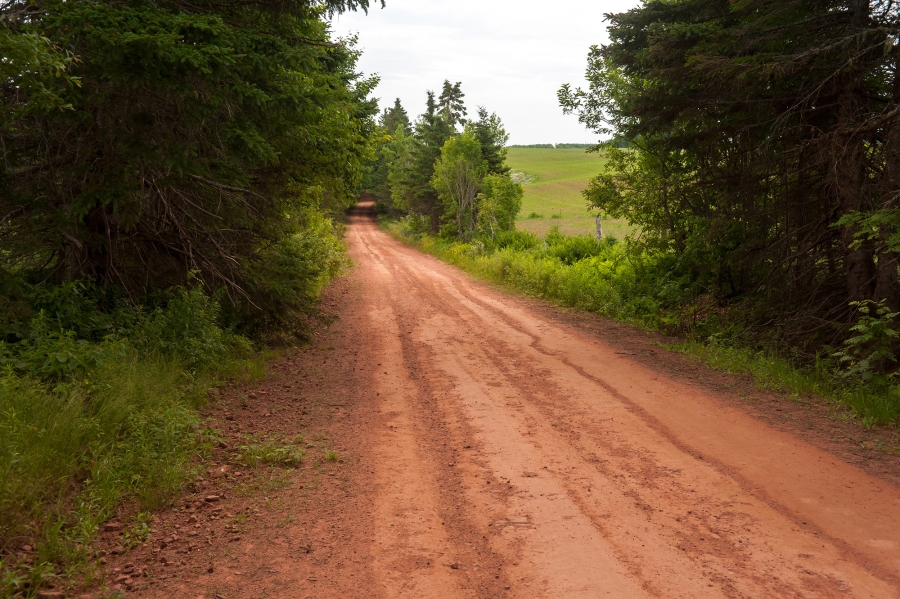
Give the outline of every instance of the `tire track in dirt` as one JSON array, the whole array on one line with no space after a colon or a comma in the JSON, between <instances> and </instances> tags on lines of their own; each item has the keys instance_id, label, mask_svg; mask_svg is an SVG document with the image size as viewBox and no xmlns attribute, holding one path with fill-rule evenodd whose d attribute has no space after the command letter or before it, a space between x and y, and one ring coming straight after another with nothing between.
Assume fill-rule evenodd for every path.
<instances>
[{"instance_id":1,"label":"tire track in dirt","mask_svg":"<svg viewBox=\"0 0 900 599\"><path fill-rule=\"evenodd\" d=\"M166 555L138 596L156 599L177 596L235 599L591 598L900 597L900 495L898 489L783 431L776 430L696 384L668 376L667 370L650 368L585 331L534 310L527 301L499 292L432 258L400 244L376 228L369 205L361 204L352 214L347 237L356 268L332 287L327 305L341 317L307 350L282 362L250 408L247 389L228 388L221 401L226 429L258 435L302 433L317 444L311 453L338 446L346 462L309 462L292 475L260 474L223 480L221 512L207 507L158 515L164 531L207 531L204 545L177 551L177 565ZM151 542L142 551L158 562L170 549ZM237 493L240 487L265 489L265 497ZM265 486L266 475L282 481L276 490ZM204 502L196 491L184 504L198 506ZM200 485L208 494L213 480Z\"/></svg>"},{"instance_id":2,"label":"tire track in dirt","mask_svg":"<svg viewBox=\"0 0 900 599\"><path fill-rule=\"evenodd\" d=\"M530 346L547 357L557 358L560 363L572 369L580 376L593 382L602 388L671 443L683 451L703 459L702 453L680 439L658 419L642 407L618 391L610 384L591 374L585 369L569 360L564 354L559 354L542 347L539 336L531 334L503 311L492 303L483 301L467 292L464 286L457 285L456 288L465 299L483 308L514 330L531 338ZM740 485L743 491L759 500L792 521L794 525L815 528L806 522L803 515L795 513L774 499L754 483L723 462L707 454L705 461ZM842 540L833 536L819 528L814 532L819 536L825 538L839 550L844 558L859 563L866 562L865 557ZM896 586L898 582L896 576L887 570L881 568L878 574ZM495 368L501 368L499 361L495 361Z\"/></svg>"},{"instance_id":3,"label":"tire track in dirt","mask_svg":"<svg viewBox=\"0 0 900 599\"><path fill-rule=\"evenodd\" d=\"M547 448L555 445L557 457L568 457L568 470L556 469L564 490L554 507L558 513L574 510L569 519L582 515L608 546L605 550L594 546L588 553L613 555L644 592L652 596L741 596L779 595L820 596L894 596L897 578L894 569L849 543L823 526L806 525L806 516L784 506L763 486L671 430L640 403L569 356L574 348L580 357L597 353L587 340L573 340L545 322L530 322L530 328L521 325L522 313L510 316L511 307L449 268L384 238L371 228L360 236L361 246L376 253L381 262L391 264L396 286L431 308L417 314L417 337L428 338L431 369L441 369L456 392L450 400L462 404L470 420L476 422L479 400L488 400L495 422L481 425L481 440L488 445L515 428L541 451L542 461L550 454ZM505 447L492 449L506 459L523 451L514 438ZM619 369L642 370L620 356L605 356ZM604 489L617 498L599 504L587 489ZM656 391L672 396L684 391L671 383ZM504 480L514 480L500 464L491 465ZM523 384L534 372L540 375L540 385ZM505 399L516 397L519 408L509 412ZM553 348L543 342L548 333L556 336ZM606 421L620 424L605 427L600 415L613 413ZM554 590L551 571L543 591ZM896 505L890 502L880 510L883 517ZM558 544L554 553L565 554L565 544ZM560 351L560 343L581 346ZM540 564L529 564L528 571L540 570ZM669 487L661 490L659 478ZM628 532L615 535L614 528Z\"/></svg>"}]
</instances>

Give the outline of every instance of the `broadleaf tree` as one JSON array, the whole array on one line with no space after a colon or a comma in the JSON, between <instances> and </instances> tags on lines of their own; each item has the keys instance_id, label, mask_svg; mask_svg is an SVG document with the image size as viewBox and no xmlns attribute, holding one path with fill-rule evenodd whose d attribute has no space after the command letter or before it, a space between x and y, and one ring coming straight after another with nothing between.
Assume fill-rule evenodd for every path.
<instances>
[{"instance_id":1,"label":"broadleaf tree","mask_svg":"<svg viewBox=\"0 0 900 599\"><path fill-rule=\"evenodd\" d=\"M472 233L476 228L478 212L476 202L481 182L487 171L487 166L482 156L481 147L476 137L468 130L461 134L450 138L442 147L440 156L435 165L431 183L442 201L444 208L443 219L445 232L459 236L463 236Z\"/></svg>"}]
</instances>

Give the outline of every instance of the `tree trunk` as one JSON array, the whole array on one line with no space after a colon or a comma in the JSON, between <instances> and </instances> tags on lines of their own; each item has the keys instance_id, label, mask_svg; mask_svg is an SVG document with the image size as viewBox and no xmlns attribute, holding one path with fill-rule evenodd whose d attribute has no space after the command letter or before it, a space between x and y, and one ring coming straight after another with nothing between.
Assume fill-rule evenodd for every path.
<instances>
[{"instance_id":1,"label":"tree trunk","mask_svg":"<svg viewBox=\"0 0 900 599\"><path fill-rule=\"evenodd\" d=\"M898 285L898 253L889 247L888 241L891 231L882 226L879 232L880 244L877 260L877 271L874 297L876 301L884 300L891 311L900 311L900 285ZM897 210L900 193L900 123L895 122L890 124L884 143L884 165L882 185L882 210ZM892 94L895 105L900 101L900 65L895 58L893 87Z\"/></svg>"},{"instance_id":2,"label":"tree trunk","mask_svg":"<svg viewBox=\"0 0 900 599\"><path fill-rule=\"evenodd\" d=\"M841 136L835 131L825 149L829 154L823 158L830 162L831 184L836 193L840 214L845 215L863 210L865 173L863 140L858 136L851 134L847 137ZM873 298L876 275L873 244L869 243L855 244L858 227L844 227L841 232L844 251L844 262L848 301L859 301ZM855 69L844 76L843 90L839 97L837 130L852 131L856 122L859 105L860 73ZM868 22L869 8L868 0L853 0L850 7L852 12L852 28L858 30L865 29Z\"/></svg>"}]
</instances>

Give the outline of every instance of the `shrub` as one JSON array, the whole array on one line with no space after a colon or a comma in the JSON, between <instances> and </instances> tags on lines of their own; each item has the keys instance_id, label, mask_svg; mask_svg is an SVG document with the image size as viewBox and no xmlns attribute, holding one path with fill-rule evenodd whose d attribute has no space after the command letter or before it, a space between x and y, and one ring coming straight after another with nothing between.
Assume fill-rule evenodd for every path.
<instances>
[{"instance_id":1,"label":"shrub","mask_svg":"<svg viewBox=\"0 0 900 599\"><path fill-rule=\"evenodd\" d=\"M176 288L155 297L153 310L124 304L110 312L99 310L96 291L80 284L35 290L23 285L25 300L34 301L33 318L0 343L0 547L9 547L12 539L25 539L38 550L35 563L20 562L13 554L0 554L0 596L13 596L28 584L33 588L62 568L72 576L90 561L86 549L102 521L111 515L125 497L133 499L141 510L153 509L176 495L190 475L194 457L208 446L198 426L197 406L202 401L211 378L230 371L250 351L249 341L219 326L219 304L199 286L192 289ZM47 310L56 310L59 316L52 319Z\"/></svg>"},{"instance_id":2,"label":"shrub","mask_svg":"<svg viewBox=\"0 0 900 599\"><path fill-rule=\"evenodd\" d=\"M493 239L492 246L498 249L502 249L509 248L516 251L520 251L529 250L538 247L541 243L540 239L532 233L515 230L499 232Z\"/></svg>"},{"instance_id":3,"label":"shrub","mask_svg":"<svg viewBox=\"0 0 900 599\"><path fill-rule=\"evenodd\" d=\"M591 236L587 235L568 236L560 234L556 228L547 233L546 239L548 247L548 253L560 259L563 263L571 265L586 258L601 255L608 248L615 244L615 239L606 237L602 242Z\"/></svg>"},{"instance_id":4,"label":"shrub","mask_svg":"<svg viewBox=\"0 0 900 599\"><path fill-rule=\"evenodd\" d=\"M164 307L158 307L147 314L138 313L134 329L130 332L129 337L134 345L145 353L155 353L183 364L191 370L211 367L227 354L229 342L241 344L235 337L221 328L218 321L220 311L219 302L205 294L202 286L192 289L176 288L166 293L169 297Z\"/></svg>"},{"instance_id":5,"label":"shrub","mask_svg":"<svg viewBox=\"0 0 900 599\"><path fill-rule=\"evenodd\" d=\"M302 215L305 225L301 232L260 249L246 265L249 289L254 303L241 304L240 312L231 312L227 321L246 334L257 336L262 333L291 334L305 339L310 331L310 320L320 316L316 307L320 290L348 264L344 244L336 234L333 222L312 209Z\"/></svg>"},{"instance_id":6,"label":"shrub","mask_svg":"<svg viewBox=\"0 0 900 599\"><path fill-rule=\"evenodd\" d=\"M107 361L123 357L127 349L127 343L111 338L99 343L77 338L74 331L59 330L54 332L48 325L46 315L42 312L32 320L27 338L12 346L0 341L0 365L6 365L19 372L29 374L46 380L61 381L71 377L79 377L104 365Z\"/></svg>"},{"instance_id":7,"label":"shrub","mask_svg":"<svg viewBox=\"0 0 900 599\"><path fill-rule=\"evenodd\" d=\"M404 236L415 239L419 238L430 231L430 219L426 216L415 213L411 213L399 219L399 224L403 232Z\"/></svg>"}]
</instances>

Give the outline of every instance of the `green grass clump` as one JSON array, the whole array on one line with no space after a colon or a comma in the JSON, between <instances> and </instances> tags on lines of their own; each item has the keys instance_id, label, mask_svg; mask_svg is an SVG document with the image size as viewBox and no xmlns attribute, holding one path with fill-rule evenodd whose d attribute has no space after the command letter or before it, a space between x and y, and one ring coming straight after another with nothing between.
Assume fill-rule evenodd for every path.
<instances>
[{"instance_id":1,"label":"green grass clump","mask_svg":"<svg viewBox=\"0 0 900 599\"><path fill-rule=\"evenodd\" d=\"M249 467L255 468L262 464L285 466L297 466L306 456L305 451L297 446L302 442L302 438L299 437L289 442L279 437L258 439L252 436L247 437L248 442L239 447L240 460Z\"/></svg>"},{"instance_id":2,"label":"green grass clump","mask_svg":"<svg viewBox=\"0 0 900 599\"><path fill-rule=\"evenodd\" d=\"M196 408L203 400L206 387L201 378L189 376L179 364L161 359L142 359L133 349L122 358L91 371L82 382L59 386L7 371L0 378L0 536L7 544L24 539L36 549L32 564L22 563L13 552L0 556L0 571L5 581L0 596L15 596L27 581L33 589L45 581L49 571L90 574L90 556L85 549L95 537L101 523L114 515L123 498L130 497L141 511L154 509L178 494L192 475L194 455L205 453L210 445L200 429Z\"/></svg>"}]
</instances>

